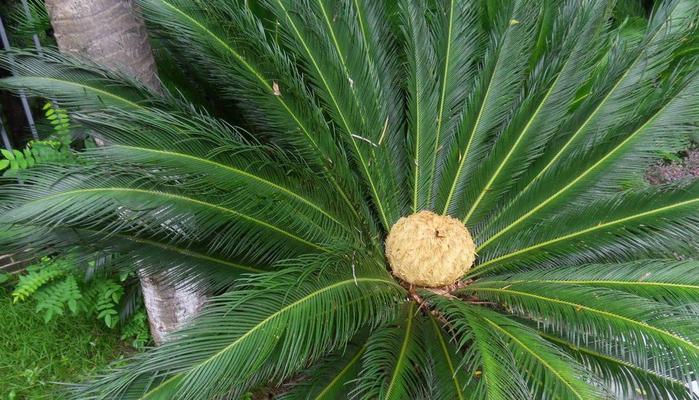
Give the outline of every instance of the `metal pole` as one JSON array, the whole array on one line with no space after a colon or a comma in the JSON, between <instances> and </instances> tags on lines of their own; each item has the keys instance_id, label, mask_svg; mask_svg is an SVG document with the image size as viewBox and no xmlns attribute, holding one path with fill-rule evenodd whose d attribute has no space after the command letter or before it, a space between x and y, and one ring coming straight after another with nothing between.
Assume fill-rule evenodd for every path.
<instances>
[{"instance_id":1,"label":"metal pole","mask_svg":"<svg viewBox=\"0 0 699 400\"><path fill-rule=\"evenodd\" d=\"M0 118L0 136L2 136L3 143L5 148L9 151L13 150L3 123L2 118Z\"/></svg>"},{"instance_id":2,"label":"metal pole","mask_svg":"<svg viewBox=\"0 0 699 400\"><path fill-rule=\"evenodd\" d=\"M22 3L25 15L27 19L27 20L31 22L33 18L27 0L22 0ZM34 33L32 37L35 47L40 54L41 54L43 49L39 39L38 34Z\"/></svg>"},{"instance_id":3,"label":"metal pole","mask_svg":"<svg viewBox=\"0 0 699 400\"><path fill-rule=\"evenodd\" d=\"M31 133L34 139L37 140L39 139L34 120L26 95L23 91L19 91L20 100L26 116ZM11 49L4 25L0 16L0 38L2 42L4 49L9 51Z\"/></svg>"}]
</instances>

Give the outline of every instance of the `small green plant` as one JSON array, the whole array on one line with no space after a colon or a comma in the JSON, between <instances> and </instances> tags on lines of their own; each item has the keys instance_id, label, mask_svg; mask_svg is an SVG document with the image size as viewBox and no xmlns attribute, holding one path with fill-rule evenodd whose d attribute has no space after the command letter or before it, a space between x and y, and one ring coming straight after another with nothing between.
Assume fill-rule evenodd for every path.
<instances>
[{"instance_id":1,"label":"small green plant","mask_svg":"<svg viewBox=\"0 0 699 400\"><path fill-rule=\"evenodd\" d=\"M136 349L143 349L150 341L150 335L147 316L144 310L141 309L134 313L132 317L124 324L121 330L122 334L120 339L130 341L132 347Z\"/></svg>"},{"instance_id":2,"label":"small green plant","mask_svg":"<svg viewBox=\"0 0 699 400\"><path fill-rule=\"evenodd\" d=\"M71 124L67 112L63 109L51 102L47 102L43 107L46 118L54 129L54 136L60 141L63 150L67 150L70 148L70 144L72 140L71 133Z\"/></svg>"},{"instance_id":3,"label":"small green plant","mask_svg":"<svg viewBox=\"0 0 699 400\"><path fill-rule=\"evenodd\" d=\"M72 318L59 318L48 324L44 323L42 317L35 313L33 302L25 302L14 304L6 285L0 285L0 400L66 400L62 386L54 382L79 381L113 361L118 361L133 351L122 344L119 332L104 327L103 323L82 314Z\"/></svg>"},{"instance_id":4,"label":"small green plant","mask_svg":"<svg viewBox=\"0 0 699 400\"><path fill-rule=\"evenodd\" d=\"M5 171L2 175L12 177L17 175L19 171L28 169L41 164L59 162L73 162L74 158L70 151L70 145L72 140L70 120L66 111L58 107L49 101L43 108L46 118L53 129L52 132L46 140L40 140L30 141L25 149L11 151L4 149L0 149L0 172Z\"/></svg>"},{"instance_id":5,"label":"small green plant","mask_svg":"<svg viewBox=\"0 0 699 400\"><path fill-rule=\"evenodd\" d=\"M131 275L121 274L117 276L99 276L88 279L76 269L77 260L73 255L61 257L45 257L35 264L27 268L26 273L19 276L19 281L12 294L15 303L33 298L36 302L36 312L42 315L45 322L49 322L58 316L85 314L101 321L110 329L116 328L120 322L119 308L124 292L124 284ZM139 308L131 317L122 324L122 339L131 340L135 347L142 348L148 342L149 336L146 315Z\"/></svg>"}]
</instances>

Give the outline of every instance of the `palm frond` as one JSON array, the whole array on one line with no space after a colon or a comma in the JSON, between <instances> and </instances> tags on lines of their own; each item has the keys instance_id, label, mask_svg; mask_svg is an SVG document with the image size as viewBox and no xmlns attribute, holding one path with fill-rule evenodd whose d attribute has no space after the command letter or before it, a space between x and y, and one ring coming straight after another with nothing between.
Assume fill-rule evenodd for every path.
<instances>
[{"instance_id":1,"label":"palm frond","mask_svg":"<svg viewBox=\"0 0 699 400\"><path fill-rule=\"evenodd\" d=\"M575 362L555 347L539 336L537 332L519 323L496 312L456 301L452 301L431 296L437 310L444 313L448 319L464 318L477 319L477 326L489 330L491 334L496 336L505 343L515 361L516 367L520 369L518 373L527 381L523 389L528 392L525 398L532 396L536 398L571 398L584 399L601 398L602 394L595 386L594 380L588 376L583 367Z\"/></svg>"},{"instance_id":2,"label":"palm frond","mask_svg":"<svg viewBox=\"0 0 699 400\"><path fill-rule=\"evenodd\" d=\"M5 224L36 225L51 228L89 228L112 234L125 232L138 233L144 238L165 237L169 242L206 243L202 246L213 252L263 262L316 251L330 251L319 243L329 240L317 226L288 212L283 203L271 201L265 208L261 203L251 203L251 199L212 191L209 187L197 189L164 171L164 176L157 177L157 172L148 173L127 167L122 169L108 163L101 166L92 163L85 167L62 167L40 168L23 175L24 184L9 185L3 189L13 196L13 202L2 215ZM112 178L105 179L104 169L110 169Z\"/></svg>"},{"instance_id":3,"label":"palm frond","mask_svg":"<svg viewBox=\"0 0 699 400\"><path fill-rule=\"evenodd\" d=\"M687 240L687 234L693 234L696 227L696 205L699 201L699 186L695 183L689 185L629 191L582 206L540 223L508 240L499 240L498 245L484 249L480 254L482 262L470 271L470 275L480 275L510 269L527 269L587 262L628 261L640 258L669 258L674 256L674 252L695 251L696 245ZM521 246L523 241L528 244Z\"/></svg>"},{"instance_id":4,"label":"palm frond","mask_svg":"<svg viewBox=\"0 0 699 400\"><path fill-rule=\"evenodd\" d=\"M373 333L368 339L366 352L363 356L361 370L355 382L355 387L352 393L352 398L363 399L373 399L377 398L390 399L417 398L423 389L423 381L421 367L426 365L425 353L421 351L423 338L420 326L422 318L415 304L411 302L403 307L398 317L387 326Z\"/></svg>"},{"instance_id":5,"label":"palm frond","mask_svg":"<svg viewBox=\"0 0 699 400\"><path fill-rule=\"evenodd\" d=\"M471 225L478 226L485 216L494 210L501 199L517 182L544 150L546 145L565 119L576 98L579 87L590 78L595 59L589 55L600 51L600 23L606 16L606 1L589 2L569 1L560 8L545 52L529 76L524 98L499 136L486 161L470 177L474 184L474 197L467 217Z\"/></svg>"},{"instance_id":6,"label":"palm frond","mask_svg":"<svg viewBox=\"0 0 699 400\"><path fill-rule=\"evenodd\" d=\"M508 347L506 339L498 332L491 329L486 321L481 318L476 308L471 307L464 303L444 298L427 293L423 293L429 303L435 307L445 318L459 348L468 350L457 368L463 368L475 379L480 379L481 384L477 385L473 398L504 399L529 399L531 396L524 378L515 366L514 355Z\"/></svg>"},{"instance_id":7,"label":"palm frond","mask_svg":"<svg viewBox=\"0 0 699 400\"><path fill-rule=\"evenodd\" d=\"M111 145L95 152L94 157L103 161L167 169L175 174L198 180L201 185L210 185L219 190L235 192L256 192L259 197L279 198L299 205L295 210L315 220L327 219L344 228L355 220L355 216L345 208L338 207L343 199L328 187L311 186L303 183L317 178L316 174L300 165L293 155L288 156L278 147L265 146L246 140L241 133L224 122L202 114L189 113L184 115L152 109L136 112L132 111L110 110L109 114L83 116L79 114L76 119L92 129L96 134L106 139Z\"/></svg>"},{"instance_id":8,"label":"palm frond","mask_svg":"<svg viewBox=\"0 0 699 400\"><path fill-rule=\"evenodd\" d=\"M529 170L530 177L523 178L527 183L490 224L501 223L498 228L488 232L489 237L480 247L492 245L497 239L536 216L543 210L570 203L582 194L589 195L577 200L584 202L603 193L608 194L620 191L620 183L633 177L638 177L641 166L648 165L659 150L675 151L687 145L687 137L682 133L695 129L690 121L680 118L696 111L696 77L679 75L677 79L670 79L667 87L662 90L652 84L653 78L665 73L675 59L674 51L682 47L697 29L694 20L697 8L696 3L680 0L667 3L659 12L642 43L632 50L621 49L616 51L601 82L595 82L593 93L569 118L569 122L559 130L561 137L550 141L548 148L537 162ZM613 167L615 174L601 175ZM673 114L681 109L685 114Z\"/></svg>"},{"instance_id":9,"label":"palm frond","mask_svg":"<svg viewBox=\"0 0 699 400\"><path fill-rule=\"evenodd\" d=\"M487 39L486 34L478 22L478 8L473 2L452 0L438 3L432 29L434 37L433 41L437 44L435 51L437 59L438 102L436 112L436 126L434 130L434 146L431 150L432 166L427 198L430 202L430 209L435 207L435 200L449 148L453 142L460 120L460 115L468 96L468 91L478 71L478 63L483 56L485 44Z\"/></svg>"},{"instance_id":10,"label":"palm frond","mask_svg":"<svg viewBox=\"0 0 699 400\"><path fill-rule=\"evenodd\" d=\"M382 225L387 229L397 220L402 209L400 199L396 195L396 186L391 159L384 146L379 146L379 140L384 129L385 123L374 118L369 118L364 115L361 102L354 89L354 81L361 83L364 79L366 72L366 66L358 66L356 71L362 74L348 78L346 65L357 60L343 60L343 54L338 53L339 46L335 44L332 33L328 31L328 24L321 18L325 13L309 0L291 2L284 0L267 0L263 2L288 34L284 36L286 45L304 63L306 70L313 83L315 91L322 100L341 133L341 138L347 145L363 177ZM387 173L376 173L377 170L390 171ZM378 163L378 169L369 166Z\"/></svg>"},{"instance_id":11,"label":"palm frond","mask_svg":"<svg viewBox=\"0 0 699 400\"><path fill-rule=\"evenodd\" d=\"M361 365L361 359L367 348L365 343L359 344L349 344L343 352L329 357L323 360L310 370L302 374L300 383L293 386L291 390L280 395L278 400L331 400L341 398L347 398L353 386L351 381L357 378ZM362 337L362 341L367 340Z\"/></svg>"},{"instance_id":12,"label":"palm frond","mask_svg":"<svg viewBox=\"0 0 699 400\"><path fill-rule=\"evenodd\" d=\"M462 116L462 122L457 130L456 139L449 150L449 156L445 163L445 172L440 185L439 200L436 204L438 209L443 209L442 213L462 217L468 213L468 206L473 200L473 196L469 196L467 184L473 186L469 179L488 151L490 143L501 125L506 120L514 105L525 78L525 73L527 66L527 55L534 43L538 16L536 8L526 0L516 0L510 5L503 5L498 14L495 31L491 33L490 43L480 72L468 98Z\"/></svg>"},{"instance_id":13,"label":"palm frond","mask_svg":"<svg viewBox=\"0 0 699 400\"><path fill-rule=\"evenodd\" d=\"M655 260L643 260L619 264L596 264L577 266L568 266L504 275L488 277L481 279L474 283L472 287L483 285L487 286L497 282L512 288L521 283L547 284L554 288L564 285L599 287L622 291L676 306L690 305L699 302L699 263L695 261Z\"/></svg>"},{"instance_id":14,"label":"palm frond","mask_svg":"<svg viewBox=\"0 0 699 400\"><path fill-rule=\"evenodd\" d=\"M132 79L109 72L98 66L47 50L40 55L26 51L15 50L0 52L0 66L13 71L13 76L0 79L0 87L14 91L25 90L31 94L59 100L62 107L72 107L86 111L100 109L106 106L116 106L132 109L138 109L158 99L152 92Z\"/></svg>"},{"instance_id":15,"label":"palm frond","mask_svg":"<svg viewBox=\"0 0 699 400\"><path fill-rule=\"evenodd\" d=\"M442 326L443 322L433 315L429 315L425 324L425 343L429 355L432 361L432 368L435 382L428 397L435 400L442 400L455 399L462 400L474 398L472 391L475 390L475 381L461 366L461 360L463 356L459 354L458 350L454 342Z\"/></svg>"},{"instance_id":16,"label":"palm frond","mask_svg":"<svg viewBox=\"0 0 699 400\"><path fill-rule=\"evenodd\" d=\"M254 385L272 380L280 383L294 374L306 363L341 348L363 327L375 326L393 315L393 304L405 291L368 259L358 263L353 274L346 257L335 256L311 256L288 262L282 272L260 275L243 281L237 289L214 300L189 327L176 334L174 340L139 358L135 368L122 368L78 390L82 399L207 399L233 391L239 395Z\"/></svg>"},{"instance_id":17,"label":"palm frond","mask_svg":"<svg viewBox=\"0 0 699 400\"><path fill-rule=\"evenodd\" d=\"M638 396L645 398L658 400L665 399L697 399L697 397L685 383L629 363L623 360L606 355L584 347L576 346L566 341L551 335L539 333L544 338L568 351L575 359L602 379L605 383L609 392L620 398L632 398Z\"/></svg>"},{"instance_id":18,"label":"palm frond","mask_svg":"<svg viewBox=\"0 0 699 400\"><path fill-rule=\"evenodd\" d=\"M437 113L438 99L436 71L437 64L433 41L428 29L427 14L427 7L423 4L416 3L411 1L400 1L399 6L408 57L407 77L408 113L408 127L409 131L407 144L410 149L410 156L414 161L414 165L411 171L412 201L412 213L430 207L431 172L435 170L433 152L439 140L432 130L435 124L439 124Z\"/></svg>"},{"instance_id":19,"label":"palm frond","mask_svg":"<svg viewBox=\"0 0 699 400\"><path fill-rule=\"evenodd\" d=\"M474 296L483 301L490 301L501 305L509 312L538 322L547 330L562 332L573 343L583 343L589 346L596 344L604 348L611 354L623 354L625 359L640 365L648 364L652 358L653 369L686 383L693 381L699 366L699 352L696 317L677 308L638 296L611 289L563 285L553 290L546 284L526 283L514 287L498 284L464 288L463 294Z\"/></svg>"},{"instance_id":20,"label":"palm frond","mask_svg":"<svg viewBox=\"0 0 699 400\"><path fill-rule=\"evenodd\" d=\"M249 120L262 124L264 134L273 135L275 140L295 147L305 160L315 166L324 174L349 207L359 218L360 208L359 195L343 153L335 144L333 132L326 122L313 96L302 84L303 80L292 59L268 38L261 22L249 9L222 1L204 3L178 0L144 0L139 1L149 22L165 32L168 37L178 38L181 48L199 65L206 69L215 81L227 83L222 88L226 97L238 101L245 99L241 104Z\"/></svg>"}]
</instances>

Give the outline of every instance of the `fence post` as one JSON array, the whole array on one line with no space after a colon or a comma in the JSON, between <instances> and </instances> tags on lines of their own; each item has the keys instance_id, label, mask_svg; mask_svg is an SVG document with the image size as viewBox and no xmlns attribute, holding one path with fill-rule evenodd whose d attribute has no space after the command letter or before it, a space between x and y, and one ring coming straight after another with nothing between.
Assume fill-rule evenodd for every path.
<instances>
[{"instance_id":1,"label":"fence post","mask_svg":"<svg viewBox=\"0 0 699 400\"><path fill-rule=\"evenodd\" d=\"M32 135L35 140L39 140L38 134L36 128L34 119L30 109L26 94L22 90L19 93L21 103ZM2 42L4 49L8 51L11 49L4 25L0 16L0 38ZM12 73L14 72L10 71Z\"/></svg>"}]
</instances>

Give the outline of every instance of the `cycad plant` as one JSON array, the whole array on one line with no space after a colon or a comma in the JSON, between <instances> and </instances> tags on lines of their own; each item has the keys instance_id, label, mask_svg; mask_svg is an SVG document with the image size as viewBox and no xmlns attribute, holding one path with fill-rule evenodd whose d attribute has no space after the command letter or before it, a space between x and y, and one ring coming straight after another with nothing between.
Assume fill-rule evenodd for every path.
<instances>
[{"instance_id":1,"label":"cycad plant","mask_svg":"<svg viewBox=\"0 0 699 400\"><path fill-rule=\"evenodd\" d=\"M140 5L155 35L172 62L191 72L180 87L154 94L127 79L55 54L4 53L2 63L16 72L1 85L56 99L75 121L106 144L81 154L83 164L33 169L2 189L2 248L52 253L68 247L85 255L107 252L119 255L114 267L164 271L179 284L196 285L216 293L203 312L168 342L74 389L78 399L235 399L265 387L279 399L495 399L694 398L691 387L699 368L699 261L695 261L699 228L699 185L690 182L652 187L644 183L644 169L660 154L682 150L699 123L699 75L695 48L699 3L695 0L671 0L656 7L643 35L622 36L610 21L612 3L601 0L425 0L141 0Z\"/></svg>"}]
</instances>

